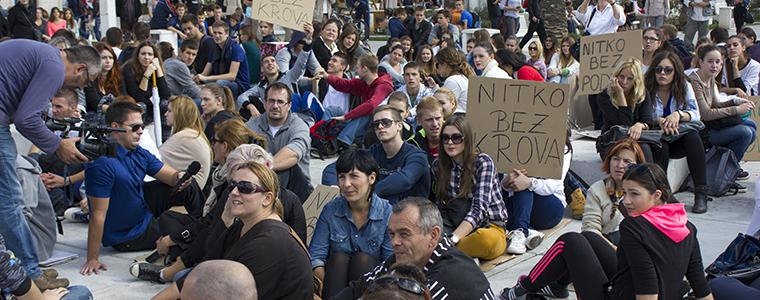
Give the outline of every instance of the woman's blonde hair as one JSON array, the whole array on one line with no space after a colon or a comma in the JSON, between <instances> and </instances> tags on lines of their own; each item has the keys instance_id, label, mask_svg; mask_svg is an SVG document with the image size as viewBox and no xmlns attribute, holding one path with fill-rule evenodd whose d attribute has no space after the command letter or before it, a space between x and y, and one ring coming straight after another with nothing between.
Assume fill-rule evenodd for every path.
<instances>
[{"instance_id":1,"label":"woman's blonde hair","mask_svg":"<svg viewBox=\"0 0 760 300\"><path fill-rule=\"evenodd\" d=\"M250 170L259 180L263 189L266 190L266 193L271 193L273 198L273 204L271 208L271 212L275 213L281 218L283 218L284 210L282 203L278 197L279 191L279 182L277 174L267 166L253 161L247 161L232 168L236 171L244 169Z\"/></svg>"},{"instance_id":2,"label":"woman's blonde hair","mask_svg":"<svg viewBox=\"0 0 760 300\"><path fill-rule=\"evenodd\" d=\"M266 139L260 135L254 132L239 118L231 118L220 123L215 126L215 140L225 143L230 151L237 148L242 145L247 144L256 144L262 147L266 147Z\"/></svg>"},{"instance_id":3,"label":"woman's blonde hair","mask_svg":"<svg viewBox=\"0 0 760 300\"><path fill-rule=\"evenodd\" d=\"M437 89L434 93L435 94L442 94L446 96L449 100L454 108L450 114L448 115L443 115L444 119L449 119L453 114L454 113L457 106L457 98L453 91L447 88L441 88Z\"/></svg>"},{"instance_id":4,"label":"woman's blonde hair","mask_svg":"<svg viewBox=\"0 0 760 300\"><path fill-rule=\"evenodd\" d=\"M528 43L528 49L533 43L537 48L537 56L542 59L544 58L544 49L543 45L540 40L536 39L531 39Z\"/></svg>"},{"instance_id":5,"label":"woman's blonde hair","mask_svg":"<svg viewBox=\"0 0 760 300\"><path fill-rule=\"evenodd\" d=\"M203 134L204 128L204 124L200 117L200 113L197 106L193 100L187 96L183 95L173 96L169 99L169 106L173 113L172 135L187 128L194 130L199 133L199 135ZM208 138L203 135L204 139L208 142Z\"/></svg>"},{"instance_id":6,"label":"woman's blonde hair","mask_svg":"<svg viewBox=\"0 0 760 300\"><path fill-rule=\"evenodd\" d=\"M644 76L641 70L642 65L639 60L631 58L625 61L619 65L611 77L613 78L617 77L622 71L627 69L631 71L633 75L633 85L630 91L625 93L625 99L628 106L634 111L635 106L645 100L646 88L644 82ZM617 97L616 96L611 85L607 87L607 92L611 98Z\"/></svg>"}]
</instances>

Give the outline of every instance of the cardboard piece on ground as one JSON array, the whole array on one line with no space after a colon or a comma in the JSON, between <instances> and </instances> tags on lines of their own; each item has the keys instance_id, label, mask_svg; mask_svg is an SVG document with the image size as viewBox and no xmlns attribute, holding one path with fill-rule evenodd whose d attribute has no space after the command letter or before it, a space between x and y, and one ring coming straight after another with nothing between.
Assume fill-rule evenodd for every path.
<instances>
[{"instance_id":1,"label":"cardboard piece on ground","mask_svg":"<svg viewBox=\"0 0 760 300\"><path fill-rule=\"evenodd\" d=\"M492 260L488 261L481 261L480 270L485 273L493 269L497 266L514 259L516 255L506 253ZM570 223L571 219L567 218L563 218L556 226L550 229L540 231L545 234L544 240L546 240L555 233L566 226Z\"/></svg>"},{"instance_id":2,"label":"cardboard piece on ground","mask_svg":"<svg viewBox=\"0 0 760 300\"><path fill-rule=\"evenodd\" d=\"M79 255L75 253L54 249L52 254L50 258L46 260L38 263L40 267L52 267L73 260L78 259Z\"/></svg>"},{"instance_id":3,"label":"cardboard piece on ground","mask_svg":"<svg viewBox=\"0 0 760 300\"><path fill-rule=\"evenodd\" d=\"M304 23L312 22L315 0L259 0L253 2L251 13L251 18L272 23L295 30L302 31Z\"/></svg>"},{"instance_id":4,"label":"cardboard piece on ground","mask_svg":"<svg viewBox=\"0 0 760 300\"><path fill-rule=\"evenodd\" d=\"M595 140L601 135L601 131L599 130L582 130L575 132L579 135L585 138L587 138Z\"/></svg>"},{"instance_id":5,"label":"cardboard piece on ground","mask_svg":"<svg viewBox=\"0 0 760 300\"><path fill-rule=\"evenodd\" d=\"M750 145L746 151L743 159L746 161L760 161L760 137L756 137L756 140ZM760 107L757 107L751 111L750 117L756 124L760 124ZM748 99L754 102L756 106L760 104L760 96L753 96Z\"/></svg>"},{"instance_id":6,"label":"cardboard piece on ground","mask_svg":"<svg viewBox=\"0 0 760 300\"><path fill-rule=\"evenodd\" d=\"M322 209L327 203L340 194L339 188L330 186L318 185L303 204L307 228L307 244L310 242L313 232Z\"/></svg>"},{"instance_id":7,"label":"cardboard piece on ground","mask_svg":"<svg viewBox=\"0 0 760 300\"><path fill-rule=\"evenodd\" d=\"M580 42L580 73L578 93L582 95L596 94L602 91L608 87L611 75L615 70L619 64L630 58L635 58L641 61L642 57L642 30L634 30L601 35L583 36Z\"/></svg>"},{"instance_id":8,"label":"cardboard piece on ground","mask_svg":"<svg viewBox=\"0 0 760 300\"><path fill-rule=\"evenodd\" d=\"M469 120L478 120L469 122L473 132L475 145L481 152L489 154L494 161L499 172L511 172L513 168L525 168L530 176L560 179L561 175L567 124L569 99L568 85L528 81L477 77L469 79L468 91L467 116Z\"/></svg>"}]
</instances>

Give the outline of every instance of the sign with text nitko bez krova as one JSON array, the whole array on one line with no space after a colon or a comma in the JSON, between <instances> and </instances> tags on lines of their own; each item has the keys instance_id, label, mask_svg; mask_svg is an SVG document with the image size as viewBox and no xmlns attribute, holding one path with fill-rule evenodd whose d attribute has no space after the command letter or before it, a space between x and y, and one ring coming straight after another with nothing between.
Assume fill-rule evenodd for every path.
<instances>
[{"instance_id":1,"label":"sign with text nitko bez krova","mask_svg":"<svg viewBox=\"0 0 760 300\"><path fill-rule=\"evenodd\" d=\"M312 22L313 16L313 12L315 5L315 0L257 0L253 2L251 9L251 18L268 22L299 31L303 31L303 24Z\"/></svg>"},{"instance_id":2,"label":"sign with text nitko bez krova","mask_svg":"<svg viewBox=\"0 0 760 300\"><path fill-rule=\"evenodd\" d=\"M473 130L475 144L478 150L491 156L499 172L506 173L516 169L526 169L529 176L561 179L568 114L569 85L529 81L477 77L469 79L467 117Z\"/></svg>"}]
</instances>

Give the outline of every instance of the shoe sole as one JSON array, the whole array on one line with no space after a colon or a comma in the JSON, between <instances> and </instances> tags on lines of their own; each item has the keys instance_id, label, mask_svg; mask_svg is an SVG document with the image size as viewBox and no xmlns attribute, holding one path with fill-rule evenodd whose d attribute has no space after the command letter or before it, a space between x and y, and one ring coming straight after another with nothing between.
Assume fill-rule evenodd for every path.
<instances>
[{"instance_id":1,"label":"shoe sole","mask_svg":"<svg viewBox=\"0 0 760 300\"><path fill-rule=\"evenodd\" d=\"M526 241L526 247L528 250L532 250L538 247L542 242L544 238L543 236L539 235L537 235L537 236L529 238Z\"/></svg>"}]
</instances>

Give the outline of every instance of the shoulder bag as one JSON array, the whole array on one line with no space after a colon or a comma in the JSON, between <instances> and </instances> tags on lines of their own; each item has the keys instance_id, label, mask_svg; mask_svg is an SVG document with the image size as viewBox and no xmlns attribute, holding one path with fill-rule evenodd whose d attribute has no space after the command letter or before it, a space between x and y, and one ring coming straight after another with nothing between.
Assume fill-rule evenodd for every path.
<instances>
[{"instance_id":1,"label":"shoulder bag","mask_svg":"<svg viewBox=\"0 0 760 300\"><path fill-rule=\"evenodd\" d=\"M745 284L749 284L760 276L760 240L753 236L739 233L735 239L730 243L723 253L718 256L715 261L706 268L707 280L719 277L731 277L741 281Z\"/></svg>"}]
</instances>

